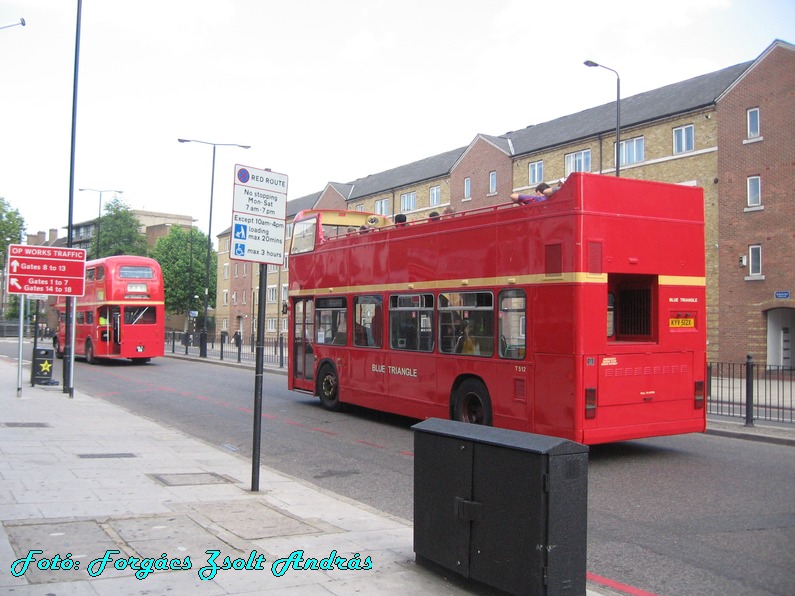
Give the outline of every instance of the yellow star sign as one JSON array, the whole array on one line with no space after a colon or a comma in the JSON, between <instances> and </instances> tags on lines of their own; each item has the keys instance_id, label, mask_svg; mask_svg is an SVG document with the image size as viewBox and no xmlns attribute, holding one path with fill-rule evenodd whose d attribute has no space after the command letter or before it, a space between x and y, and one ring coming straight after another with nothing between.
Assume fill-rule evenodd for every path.
<instances>
[{"instance_id":1,"label":"yellow star sign","mask_svg":"<svg viewBox=\"0 0 795 596\"><path fill-rule=\"evenodd\" d=\"M41 373L45 373L50 372L52 366L52 362L48 361L45 361L40 363L40 371Z\"/></svg>"}]
</instances>

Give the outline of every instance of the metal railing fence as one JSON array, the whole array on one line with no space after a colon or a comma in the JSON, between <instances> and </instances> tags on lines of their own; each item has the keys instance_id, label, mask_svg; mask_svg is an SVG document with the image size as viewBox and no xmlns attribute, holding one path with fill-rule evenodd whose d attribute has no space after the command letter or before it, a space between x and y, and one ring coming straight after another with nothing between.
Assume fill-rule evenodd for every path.
<instances>
[{"instance_id":1,"label":"metal railing fence","mask_svg":"<svg viewBox=\"0 0 795 596\"><path fill-rule=\"evenodd\" d=\"M752 426L754 420L787 423L795 423L794 407L795 403L795 371L791 368L755 364L749 355L745 363L708 363L707 414L745 418L745 425Z\"/></svg>"},{"instance_id":2,"label":"metal railing fence","mask_svg":"<svg viewBox=\"0 0 795 596\"><path fill-rule=\"evenodd\" d=\"M242 337L238 340L235 336L222 333L217 335L209 334L207 338L207 358L237 362L244 362L254 364L256 360L256 337ZM166 334L166 353L179 354L200 357L200 332L183 332L168 330ZM263 356L264 363L281 367L285 367L287 362L286 338L282 336L274 338L265 338Z\"/></svg>"}]
</instances>

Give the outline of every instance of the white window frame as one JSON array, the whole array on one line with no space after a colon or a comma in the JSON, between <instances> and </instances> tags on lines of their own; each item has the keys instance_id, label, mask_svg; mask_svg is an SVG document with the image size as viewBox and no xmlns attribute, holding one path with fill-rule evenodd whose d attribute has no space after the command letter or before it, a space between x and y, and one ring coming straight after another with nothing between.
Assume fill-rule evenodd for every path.
<instances>
[{"instance_id":1,"label":"white window frame","mask_svg":"<svg viewBox=\"0 0 795 596\"><path fill-rule=\"evenodd\" d=\"M237 305L237 291L233 291L232 294L232 305Z\"/></svg>"},{"instance_id":2,"label":"white window frame","mask_svg":"<svg viewBox=\"0 0 795 596\"><path fill-rule=\"evenodd\" d=\"M276 303L277 299L277 286L273 285L274 286L267 286L267 297L266 302L270 304Z\"/></svg>"},{"instance_id":3,"label":"white window frame","mask_svg":"<svg viewBox=\"0 0 795 596\"><path fill-rule=\"evenodd\" d=\"M760 207L762 206L761 191L761 177L757 175L747 177L747 207L751 208Z\"/></svg>"},{"instance_id":4,"label":"white window frame","mask_svg":"<svg viewBox=\"0 0 795 596\"><path fill-rule=\"evenodd\" d=\"M543 159L538 161L529 163L528 166L528 176L529 186L535 186L543 182L544 182L544 168Z\"/></svg>"},{"instance_id":5,"label":"white window frame","mask_svg":"<svg viewBox=\"0 0 795 596\"><path fill-rule=\"evenodd\" d=\"M429 206L433 207L434 206L439 206L441 203L441 186L438 185L430 187L429 192Z\"/></svg>"},{"instance_id":6,"label":"white window frame","mask_svg":"<svg viewBox=\"0 0 795 596\"><path fill-rule=\"evenodd\" d=\"M228 263L223 264L223 278L225 279L229 279L230 275L230 268Z\"/></svg>"},{"instance_id":7,"label":"white window frame","mask_svg":"<svg viewBox=\"0 0 795 596\"><path fill-rule=\"evenodd\" d=\"M759 278L763 277L762 268L762 245L750 245L749 248L748 258L749 262L749 277L755 278Z\"/></svg>"},{"instance_id":8,"label":"white window frame","mask_svg":"<svg viewBox=\"0 0 795 596\"><path fill-rule=\"evenodd\" d=\"M681 126L673 129L673 151L674 155L677 155L691 152L695 150L695 131L693 123L688 125Z\"/></svg>"},{"instance_id":9,"label":"white window frame","mask_svg":"<svg viewBox=\"0 0 795 596\"><path fill-rule=\"evenodd\" d=\"M754 139L761 136L760 111L758 107L747 109L747 139Z\"/></svg>"},{"instance_id":10,"label":"white window frame","mask_svg":"<svg viewBox=\"0 0 795 596\"><path fill-rule=\"evenodd\" d=\"M493 195L497 193L497 172L492 170L489 174L489 189L488 194Z\"/></svg>"},{"instance_id":11,"label":"white window frame","mask_svg":"<svg viewBox=\"0 0 795 596\"><path fill-rule=\"evenodd\" d=\"M567 176L574 172L591 172L591 150L589 149L582 150L567 154L564 156L565 164L565 175Z\"/></svg>"},{"instance_id":12,"label":"white window frame","mask_svg":"<svg viewBox=\"0 0 795 596\"><path fill-rule=\"evenodd\" d=\"M621 166L631 165L645 161L645 141L643 136L633 138L620 141L620 151L619 153Z\"/></svg>"},{"instance_id":13,"label":"white window frame","mask_svg":"<svg viewBox=\"0 0 795 596\"><path fill-rule=\"evenodd\" d=\"M363 212L364 210L364 205L362 204L358 204L360 205L356 205L355 210L358 212Z\"/></svg>"},{"instance_id":14,"label":"white window frame","mask_svg":"<svg viewBox=\"0 0 795 596\"><path fill-rule=\"evenodd\" d=\"M403 213L410 212L416 210L416 191L412 191L405 193L401 194L400 198L401 204L401 212Z\"/></svg>"},{"instance_id":15,"label":"white window frame","mask_svg":"<svg viewBox=\"0 0 795 596\"><path fill-rule=\"evenodd\" d=\"M267 331L273 333L275 333L277 327L275 318L267 318Z\"/></svg>"},{"instance_id":16,"label":"white window frame","mask_svg":"<svg viewBox=\"0 0 795 596\"><path fill-rule=\"evenodd\" d=\"M470 177L466 177L464 180L464 193L463 200L468 201L466 200L471 200L471 181Z\"/></svg>"},{"instance_id":17,"label":"white window frame","mask_svg":"<svg viewBox=\"0 0 795 596\"><path fill-rule=\"evenodd\" d=\"M229 305L229 290L224 289L222 292L222 303L225 307Z\"/></svg>"},{"instance_id":18,"label":"white window frame","mask_svg":"<svg viewBox=\"0 0 795 596\"><path fill-rule=\"evenodd\" d=\"M389 198L383 198L375 201L374 208L374 212L379 215L383 215L386 216L390 215L390 202Z\"/></svg>"}]
</instances>

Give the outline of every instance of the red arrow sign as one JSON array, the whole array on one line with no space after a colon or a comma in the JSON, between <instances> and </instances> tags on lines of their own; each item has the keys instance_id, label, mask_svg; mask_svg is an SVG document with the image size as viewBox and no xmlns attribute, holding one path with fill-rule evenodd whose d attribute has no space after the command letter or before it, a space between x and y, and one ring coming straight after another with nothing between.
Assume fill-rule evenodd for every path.
<instances>
[{"instance_id":1,"label":"red arrow sign","mask_svg":"<svg viewBox=\"0 0 795 596\"><path fill-rule=\"evenodd\" d=\"M84 296L85 258L87 252L83 249L18 245L8 245L8 264L6 276L6 289L9 294L40 294L62 296Z\"/></svg>"}]
</instances>

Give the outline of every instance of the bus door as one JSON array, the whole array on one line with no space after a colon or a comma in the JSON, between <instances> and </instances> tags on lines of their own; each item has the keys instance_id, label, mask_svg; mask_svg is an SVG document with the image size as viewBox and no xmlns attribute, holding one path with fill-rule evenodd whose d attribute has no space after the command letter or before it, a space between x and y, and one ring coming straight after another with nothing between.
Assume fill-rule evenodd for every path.
<instances>
[{"instance_id":1,"label":"bus door","mask_svg":"<svg viewBox=\"0 0 795 596\"><path fill-rule=\"evenodd\" d=\"M496 395L492 395L492 400L499 399L500 403L492 405L500 415L509 418L511 422L502 422L503 426L531 432L534 425L532 401L534 382L534 363L531 358L527 358L528 331L530 327L526 305L527 303L525 291L521 289L501 290L498 296L497 324L497 339L498 373L495 378L495 391Z\"/></svg>"},{"instance_id":2,"label":"bus door","mask_svg":"<svg viewBox=\"0 0 795 596\"><path fill-rule=\"evenodd\" d=\"M314 335L314 298L295 298L293 302L293 343L291 357L292 380L294 389L310 391L314 391L314 354L312 342Z\"/></svg>"},{"instance_id":3,"label":"bus door","mask_svg":"<svg viewBox=\"0 0 795 596\"><path fill-rule=\"evenodd\" d=\"M121 354L121 315L119 307L113 307L111 313L112 330L111 337L112 341L109 347L109 354Z\"/></svg>"}]
</instances>

